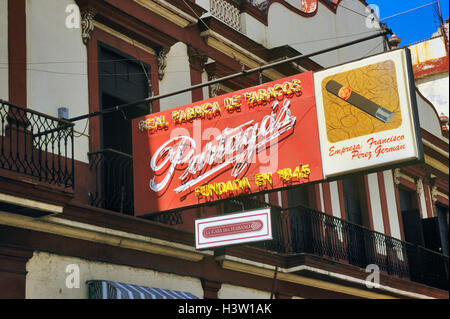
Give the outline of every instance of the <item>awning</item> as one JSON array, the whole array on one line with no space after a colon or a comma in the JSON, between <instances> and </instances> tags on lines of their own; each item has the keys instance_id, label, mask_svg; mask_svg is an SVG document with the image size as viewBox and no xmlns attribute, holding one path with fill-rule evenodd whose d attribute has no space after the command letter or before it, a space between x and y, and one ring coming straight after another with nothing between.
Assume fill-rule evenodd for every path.
<instances>
[{"instance_id":1,"label":"awning","mask_svg":"<svg viewBox=\"0 0 450 319\"><path fill-rule=\"evenodd\" d=\"M198 297L188 292L164 289L131 284L101 280L92 280L87 282L89 289L89 298L92 299L199 299Z\"/></svg>"}]
</instances>

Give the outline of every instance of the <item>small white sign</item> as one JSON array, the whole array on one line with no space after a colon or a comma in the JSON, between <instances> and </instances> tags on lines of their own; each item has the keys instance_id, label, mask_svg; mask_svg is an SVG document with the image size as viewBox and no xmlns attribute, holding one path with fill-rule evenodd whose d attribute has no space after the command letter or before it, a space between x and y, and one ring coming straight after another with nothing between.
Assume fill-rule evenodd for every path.
<instances>
[{"instance_id":1,"label":"small white sign","mask_svg":"<svg viewBox=\"0 0 450 319\"><path fill-rule=\"evenodd\" d=\"M230 214L214 217L195 220L196 249L199 249L252 242L272 239L270 208L255 210L234 214Z\"/></svg>"}]
</instances>

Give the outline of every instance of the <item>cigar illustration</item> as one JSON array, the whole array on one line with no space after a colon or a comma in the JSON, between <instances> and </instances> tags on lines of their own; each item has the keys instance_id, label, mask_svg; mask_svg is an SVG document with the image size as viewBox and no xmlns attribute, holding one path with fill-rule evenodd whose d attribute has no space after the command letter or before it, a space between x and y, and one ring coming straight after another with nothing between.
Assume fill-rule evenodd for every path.
<instances>
[{"instance_id":1,"label":"cigar illustration","mask_svg":"<svg viewBox=\"0 0 450 319\"><path fill-rule=\"evenodd\" d=\"M344 86L333 80L331 80L326 84L326 88L329 92L361 110L376 118L385 123L389 122L394 118L394 113L375 103L366 98L359 94L353 91L348 87Z\"/></svg>"}]
</instances>

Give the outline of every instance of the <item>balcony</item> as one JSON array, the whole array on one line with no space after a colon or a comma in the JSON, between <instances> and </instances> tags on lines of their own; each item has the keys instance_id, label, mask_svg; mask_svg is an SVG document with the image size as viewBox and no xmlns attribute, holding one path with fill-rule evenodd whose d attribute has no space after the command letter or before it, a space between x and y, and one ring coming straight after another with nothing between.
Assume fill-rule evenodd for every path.
<instances>
[{"instance_id":1,"label":"balcony","mask_svg":"<svg viewBox=\"0 0 450 319\"><path fill-rule=\"evenodd\" d=\"M133 186L133 165L132 156L112 149L106 149L88 153L89 163L89 168L91 172L95 177L95 188L89 194L91 205L102 208L122 213L129 215L133 215L134 209Z\"/></svg>"},{"instance_id":2,"label":"balcony","mask_svg":"<svg viewBox=\"0 0 450 319\"><path fill-rule=\"evenodd\" d=\"M280 254L292 256L303 254L309 254L346 264L354 265L363 268L370 264L375 264L386 274L448 291L448 269L449 257L410 243L405 242L329 215L303 207L297 207L283 210L273 210L272 218L273 240L251 245ZM73 123L56 118L0 100L0 185L2 193L19 195L23 198L63 205L73 197L74 179L74 146ZM90 190L90 205L133 216L133 156L110 149L105 149L88 153L90 173L95 181L95 187ZM179 225L183 223L182 211L157 214L151 219L158 222L170 225ZM25 214L20 202L12 203L0 199L0 209ZM245 206L254 208L259 207L250 197ZM46 213L27 210L30 216L39 216ZM242 207L236 204L230 210L238 210ZM237 201L229 201L228 206ZM45 193L45 198L39 196Z\"/></svg>"},{"instance_id":3,"label":"balcony","mask_svg":"<svg viewBox=\"0 0 450 319\"><path fill-rule=\"evenodd\" d=\"M255 246L279 253L293 255L306 253L364 268L371 264L377 265L381 271L393 276L449 291L449 278L448 273L449 257L416 245L411 244L386 235L323 213L306 208L299 207L294 209L273 211L272 216L272 222L273 240L251 244Z\"/></svg>"},{"instance_id":4,"label":"balcony","mask_svg":"<svg viewBox=\"0 0 450 319\"><path fill-rule=\"evenodd\" d=\"M272 209L272 224L273 240L250 244L253 246L284 255L293 256L303 254L309 254L335 261L339 263L353 265L365 269L367 265L374 264L378 266L380 270L386 274L448 291L448 269L449 257L430 250L386 235L326 214L321 212L302 207L297 207L283 210ZM89 153L90 168L96 179L96 189L90 193L91 205L133 216L133 205L132 156L110 149ZM155 213L150 219L168 225L178 225L183 224L183 211ZM233 211L261 207L261 203L249 196L238 201L232 200L225 203L225 211Z\"/></svg>"},{"instance_id":5,"label":"balcony","mask_svg":"<svg viewBox=\"0 0 450 319\"><path fill-rule=\"evenodd\" d=\"M74 187L73 138L73 123L56 118L0 100L0 168L33 177L39 181L64 187Z\"/></svg>"},{"instance_id":6,"label":"balcony","mask_svg":"<svg viewBox=\"0 0 450 319\"><path fill-rule=\"evenodd\" d=\"M240 10L238 4L232 0L210 0L210 12L212 16L221 21L225 24L239 32L241 31L240 14Z\"/></svg>"},{"instance_id":7,"label":"balcony","mask_svg":"<svg viewBox=\"0 0 450 319\"><path fill-rule=\"evenodd\" d=\"M51 213L42 208L42 205L27 206L25 199L41 203L45 202L51 203L53 208L55 203L63 205L73 197L74 177L74 146L73 123L56 118L0 100L0 189L3 194L0 203L1 210L37 217ZM46 196L42 196L44 190Z\"/></svg>"}]
</instances>

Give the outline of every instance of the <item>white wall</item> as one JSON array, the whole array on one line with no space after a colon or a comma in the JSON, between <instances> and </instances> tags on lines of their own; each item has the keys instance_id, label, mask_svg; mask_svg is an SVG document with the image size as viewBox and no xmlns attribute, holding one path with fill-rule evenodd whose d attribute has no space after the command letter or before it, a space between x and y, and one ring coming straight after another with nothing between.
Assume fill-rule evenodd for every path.
<instances>
[{"instance_id":1,"label":"white wall","mask_svg":"<svg viewBox=\"0 0 450 319\"><path fill-rule=\"evenodd\" d=\"M88 113L87 51L81 39L81 29L74 28L70 29L65 26L66 19L69 14L65 12L67 5L76 3L72 0L48 0L44 1L26 0L27 31L27 61L28 65L27 80L27 102L29 108L56 117L58 107L63 106L69 108L69 118ZM87 163L88 139L85 135L75 139L75 159ZM81 132L85 126L85 121L76 122L75 130Z\"/></svg>"},{"instance_id":2,"label":"white wall","mask_svg":"<svg viewBox=\"0 0 450 319\"><path fill-rule=\"evenodd\" d=\"M395 196L395 187L394 183L392 170L386 170L388 171L383 171L385 184L386 195L386 199L388 207L389 222L391 230L391 236L398 239L401 239L398 211L397 210L397 204Z\"/></svg>"},{"instance_id":3,"label":"white wall","mask_svg":"<svg viewBox=\"0 0 450 319\"><path fill-rule=\"evenodd\" d=\"M440 116L442 112L449 117L449 72L444 72L436 74L421 78L415 81L417 87L420 91L434 106Z\"/></svg>"},{"instance_id":4,"label":"white wall","mask_svg":"<svg viewBox=\"0 0 450 319\"><path fill-rule=\"evenodd\" d=\"M27 272L26 279L26 299L84 299L88 298L88 287L86 283L89 280L106 280L166 289L189 292L200 298L203 298L203 291L200 280L196 278L180 276L172 274L158 272L151 270L91 261L74 257L64 256L42 252L34 252L33 256L28 262L26 268ZM66 285L66 279L73 271L66 272L67 265L76 265L79 267L80 283L80 288L68 288Z\"/></svg>"},{"instance_id":5,"label":"white wall","mask_svg":"<svg viewBox=\"0 0 450 319\"><path fill-rule=\"evenodd\" d=\"M8 89L9 91L8 80L8 0L0 0L0 99L8 100L9 96Z\"/></svg>"},{"instance_id":6,"label":"white wall","mask_svg":"<svg viewBox=\"0 0 450 319\"><path fill-rule=\"evenodd\" d=\"M440 122L432 106L428 103L418 94L416 94L420 126L422 128L436 136L443 139ZM448 91L448 86L446 90Z\"/></svg>"},{"instance_id":7,"label":"white wall","mask_svg":"<svg viewBox=\"0 0 450 319\"><path fill-rule=\"evenodd\" d=\"M270 299L270 292L262 291L254 289L241 287L227 284L222 284L221 288L218 292L218 298L221 299Z\"/></svg>"},{"instance_id":8,"label":"white wall","mask_svg":"<svg viewBox=\"0 0 450 319\"><path fill-rule=\"evenodd\" d=\"M332 212L333 216L338 218L342 218L342 215L340 205L340 200L339 196L338 183L335 181L329 183L330 189L331 200Z\"/></svg>"},{"instance_id":9,"label":"white wall","mask_svg":"<svg viewBox=\"0 0 450 319\"><path fill-rule=\"evenodd\" d=\"M303 54L308 54L329 47L367 36L379 32L379 29L369 29L366 25L366 18L367 14L363 5L359 1L349 0L344 0L338 8L337 13L335 14L319 2L319 7L317 13L311 17L304 17L300 16L278 3L273 4L269 7L268 18L268 22L267 41L270 48L288 44L296 49ZM384 51L383 50L383 39L380 37L373 40L360 43L350 47L311 58L322 66L327 67ZM359 12L360 14L355 13L347 9ZM344 6L349 9L341 7Z\"/></svg>"},{"instance_id":10,"label":"white wall","mask_svg":"<svg viewBox=\"0 0 450 319\"><path fill-rule=\"evenodd\" d=\"M384 233L384 224L383 219L381 202L379 186L378 177L376 173L368 174L368 188L370 199L370 203L371 207L374 230L379 232Z\"/></svg>"},{"instance_id":11,"label":"white wall","mask_svg":"<svg viewBox=\"0 0 450 319\"><path fill-rule=\"evenodd\" d=\"M240 16L241 30L247 37L260 44L264 46L268 46L267 39L267 29L265 25L250 15L246 13L242 13Z\"/></svg>"},{"instance_id":12,"label":"white wall","mask_svg":"<svg viewBox=\"0 0 450 319\"><path fill-rule=\"evenodd\" d=\"M159 82L159 94L169 93L173 91L191 86L189 61L187 53L187 47L183 42L179 42L173 45L167 55L167 66L165 70L165 74L163 80ZM161 111L183 106L192 102L192 96L190 91L165 98L160 100L160 109Z\"/></svg>"},{"instance_id":13,"label":"white wall","mask_svg":"<svg viewBox=\"0 0 450 319\"><path fill-rule=\"evenodd\" d=\"M208 99L209 97L209 88L210 87L206 86L202 88L203 99ZM204 83L208 82L208 75L206 71L203 71L202 74L202 83Z\"/></svg>"}]
</instances>

